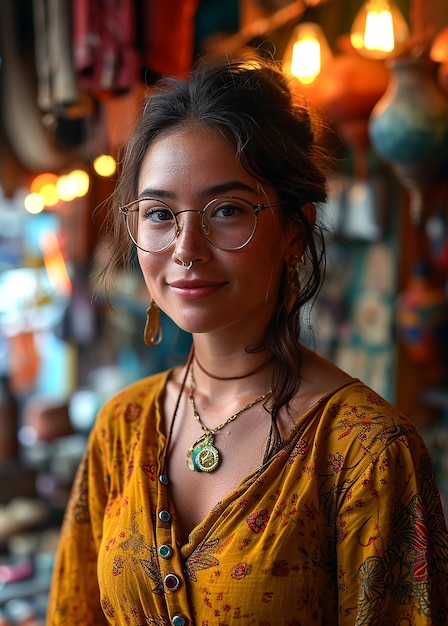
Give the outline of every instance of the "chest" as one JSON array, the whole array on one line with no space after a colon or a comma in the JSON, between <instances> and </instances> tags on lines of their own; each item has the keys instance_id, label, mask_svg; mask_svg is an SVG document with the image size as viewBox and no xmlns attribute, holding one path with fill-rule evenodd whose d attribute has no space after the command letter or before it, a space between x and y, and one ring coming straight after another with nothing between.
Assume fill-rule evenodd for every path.
<instances>
[{"instance_id":1,"label":"chest","mask_svg":"<svg viewBox=\"0 0 448 626\"><path fill-rule=\"evenodd\" d=\"M294 464L275 463L263 478L246 481L223 506L208 512L204 530L199 528L192 536L192 544L180 547L177 521L160 522L151 505L157 502L160 506L156 511L173 508L167 502L176 481L171 475L167 490L155 480L150 482L150 488L134 507L136 497L124 498L130 504L123 506L123 499L111 508L100 557L99 576L103 599L119 613L123 607L123 598L143 623L145 615L192 614L196 616L194 623L215 623L218 616L253 615L253 621L243 623L288 624L299 614L304 625L314 623L316 611L323 606L322 597L334 589L319 562L326 563L334 556L323 551L335 542L325 541L323 519L309 517L309 493L301 504ZM177 500L190 510L195 509L201 489L191 490L185 487ZM164 592L165 578L174 574L182 581L176 591ZM130 480L127 495L138 494L141 481ZM304 490L315 492L313 480L308 480ZM161 553L160 547L173 547L169 554ZM204 476L214 480L218 471ZM313 589L313 599L308 598L309 589Z\"/></svg>"},{"instance_id":2,"label":"chest","mask_svg":"<svg viewBox=\"0 0 448 626\"><path fill-rule=\"evenodd\" d=\"M171 431L166 454L166 469L170 480L169 493L183 541L185 542L193 529L202 523L217 505L231 494L247 479L263 465L271 435L272 418L262 402L258 402L230 421L224 418L233 410L224 406L221 414L210 416L202 411L200 420L196 419L188 398L184 398L177 408L176 418L172 424L175 394L168 394L163 408L166 433ZM285 441L295 424L288 411L281 411L277 417L280 438ZM209 439L207 436L207 428L215 428ZM214 471L207 471L210 462ZM205 446L200 453L201 446Z\"/></svg>"},{"instance_id":3,"label":"chest","mask_svg":"<svg viewBox=\"0 0 448 626\"><path fill-rule=\"evenodd\" d=\"M262 464L270 427L269 415L266 415L262 424L231 424L217 433L209 443L214 449L213 454L218 457L218 466L212 472L194 470L191 458L197 452L193 449L195 442L205 433L192 421L179 427L171 441L167 459L167 470L170 480L169 491L183 539L186 540L190 532L203 521L214 507L237 488L244 479ZM203 456L204 464L207 465L207 446Z\"/></svg>"}]
</instances>

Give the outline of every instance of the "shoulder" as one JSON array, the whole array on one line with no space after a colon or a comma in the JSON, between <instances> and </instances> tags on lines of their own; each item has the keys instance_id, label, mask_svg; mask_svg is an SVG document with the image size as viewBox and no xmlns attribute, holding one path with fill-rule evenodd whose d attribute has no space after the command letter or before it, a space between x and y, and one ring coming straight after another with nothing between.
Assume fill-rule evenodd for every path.
<instances>
[{"instance_id":1,"label":"shoulder","mask_svg":"<svg viewBox=\"0 0 448 626\"><path fill-rule=\"evenodd\" d=\"M389 426L399 424L413 431L414 427L408 418L404 415L390 402L381 396L366 384L342 371L326 359L307 350L304 359L306 365L303 389L306 400L305 406L315 409L328 427L334 428L338 425L349 425L358 427L367 424L373 429L377 425L378 429Z\"/></svg>"},{"instance_id":2,"label":"shoulder","mask_svg":"<svg viewBox=\"0 0 448 626\"><path fill-rule=\"evenodd\" d=\"M116 422L121 422L129 424L137 422L142 417L155 409L164 393L166 385L171 373L171 369L138 380L132 383L120 390L110 398L104 402L98 413L95 425L96 428L104 428Z\"/></svg>"},{"instance_id":3,"label":"shoulder","mask_svg":"<svg viewBox=\"0 0 448 626\"><path fill-rule=\"evenodd\" d=\"M374 458L389 450L391 454L409 456L416 458L427 453L426 446L420 434L410 419L388 401L362 382L355 379L330 392L320 400L318 404L320 416L320 425L323 438L327 440L327 445L351 455L356 454L367 457Z\"/></svg>"},{"instance_id":4,"label":"shoulder","mask_svg":"<svg viewBox=\"0 0 448 626\"><path fill-rule=\"evenodd\" d=\"M367 385L358 379L352 379L337 386L322 397L319 403L325 406L327 411L335 418L341 419L345 421L363 421L365 417L374 420L377 418L384 418L393 422L401 422L404 424L412 426L411 422L399 409Z\"/></svg>"}]
</instances>

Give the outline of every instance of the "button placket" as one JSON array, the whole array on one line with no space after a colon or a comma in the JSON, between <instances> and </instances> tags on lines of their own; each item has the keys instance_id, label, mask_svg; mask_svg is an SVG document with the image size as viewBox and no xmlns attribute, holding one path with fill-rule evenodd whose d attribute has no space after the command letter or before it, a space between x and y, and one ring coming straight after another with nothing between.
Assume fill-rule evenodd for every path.
<instances>
[{"instance_id":1,"label":"button placket","mask_svg":"<svg viewBox=\"0 0 448 626\"><path fill-rule=\"evenodd\" d=\"M159 491L156 530L157 551L159 558L160 573L165 591L165 599L171 626L188 626L190 622L189 615L185 613L185 608L188 614L188 599L186 593L186 587L183 580L182 566L179 553L176 546L172 524L172 516L170 512L166 488L169 483L168 477L164 474L160 474L158 478L160 485Z\"/></svg>"}]
</instances>

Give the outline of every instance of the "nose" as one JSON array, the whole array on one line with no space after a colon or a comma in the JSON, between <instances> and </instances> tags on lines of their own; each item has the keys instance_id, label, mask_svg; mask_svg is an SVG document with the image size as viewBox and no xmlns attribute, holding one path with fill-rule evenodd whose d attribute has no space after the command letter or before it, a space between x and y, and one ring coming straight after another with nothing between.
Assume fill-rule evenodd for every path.
<instances>
[{"instance_id":1,"label":"nose","mask_svg":"<svg viewBox=\"0 0 448 626\"><path fill-rule=\"evenodd\" d=\"M176 218L178 222L178 231L174 244L173 259L178 264L194 262L205 260L210 256L210 245L207 240L202 231L201 220L201 212L193 210L185 210L177 213Z\"/></svg>"}]
</instances>

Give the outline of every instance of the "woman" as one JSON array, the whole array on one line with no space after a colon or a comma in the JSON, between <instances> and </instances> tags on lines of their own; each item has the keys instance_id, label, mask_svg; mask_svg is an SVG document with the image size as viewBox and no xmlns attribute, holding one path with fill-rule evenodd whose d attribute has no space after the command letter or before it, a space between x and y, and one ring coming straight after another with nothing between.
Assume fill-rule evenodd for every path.
<instances>
[{"instance_id":1,"label":"woman","mask_svg":"<svg viewBox=\"0 0 448 626\"><path fill-rule=\"evenodd\" d=\"M187 364L134 383L107 402L99 414L74 485L61 536L49 608L49 624L213 625L410 624L442 624L448 620L448 536L427 450L411 423L377 394L302 345L299 339L301 310L317 294L321 281L322 253L315 216L317 203L324 202L327 159L308 109L291 95L287 80L274 63L247 61L201 63L188 80L168 79L150 99L127 149L112 211L115 223L113 256L101 279L108 284L115 269L128 259L135 247L150 297L145 340L150 344L160 340L159 307L194 339Z\"/></svg>"}]
</instances>

